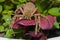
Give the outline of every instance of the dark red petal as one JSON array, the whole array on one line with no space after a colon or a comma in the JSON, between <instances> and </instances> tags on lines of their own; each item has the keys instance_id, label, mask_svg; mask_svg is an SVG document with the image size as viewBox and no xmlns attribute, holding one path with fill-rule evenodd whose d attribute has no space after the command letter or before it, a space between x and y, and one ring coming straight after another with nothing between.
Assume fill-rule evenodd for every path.
<instances>
[{"instance_id":1,"label":"dark red petal","mask_svg":"<svg viewBox=\"0 0 60 40\"><path fill-rule=\"evenodd\" d=\"M43 34L41 33L39 33L35 34L35 32L31 32L24 34L27 35L34 37L39 37Z\"/></svg>"},{"instance_id":2,"label":"dark red petal","mask_svg":"<svg viewBox=\"0 0 60 40\"><path fill-rule=\"evenodd\" d=\"M34 14L38 14L39 13L40 14L37 10Z\"/></svg>"},{"instance_id":3,"label":"dark red petal","mask_svg":"<svg viewBox=\"0 0 60 40\"><path fill-rule=\"evenodd\" d=\"M17 29L20 27L18 24L14 24L12 28Z\"/></svg>"},{"instance_id":4,"label":"dark red petal","mask_svg":"<svg viewBox=\"0 0 60 40\"><path fill-rule=\"evenodd\" d=\"M56 19L57 18L49 15L44 18L41 18L40 23L41 23L40 26L41 24L40 28L42 28L44 30L51 29L52 28L54 23ZM49 20L46 19L47 17L48 19Z\"/></svg>"},{"instance_id":5,"label":"dark red petal","mask_svg":"<svg viewBox=\"0 0 60 40\"><path fill-rule=\"evenodd\" d=\"M39 31L36 35L35 32L31 32L24 34L32 37L39 38L39 40L46 40L46 38L44 34L43 33L39 33Z\"/></svg>"},{"instance_id":6,"label":"dark red petal","mask_svg":"<svg viewBox=\"0 0 60 40\"><path fill-rule=\"evenodd\" d=\"M20 20L19 23L20 25L27 26L35 25L35 21L33 20Z\"/></svg>"},{"instance_id":7,"label":"dark red petal","mask_svg":"<svg viewBox=\"0 0 60 40\"><path fill-rule=\"evenodd\" d=\"M56 20L56 17L55 17L48 15L47 17L50 23L50 26L51 28Z\"/></svg>"},{"instance_id":8,"label":"dark red petal","mask_svg":"<svg viewBox=\"0 0 60 40\"><path fill-rule=\"evenodd\" d=\"M40 28L44 29L48 29L49 25L48 21L44 18L41 18L40 22L41 24L40 23Z\"/></svg>"},{"instance_id":9,"label":"dark red petal","mask_svg":"<svg viewBox=\"0 0 60 40\"><path fill-rule=\"evenodd\" d=\"M16 19L14 23L12 28L17 29L21 26L19 24L18 26L18 21L21 20L19 17L16 17Z\"/></svg>"},{"instance_id":10,"label":"dark red petal","mask_svg":"<svg viewBox=\"0 0 60 40\"><path fill-rule=\"evenodd\" d=\"M23 19L20 19L18 18L16 19L15 23L14 23L12 28L18 29L20 26L19 25L23 25L24 27L27 27L27 26L32 26L32 25L35 25L35 21L34 20L23 20ZM20 24L18 25L18 24Z\"/></svg>"}]
</instances>

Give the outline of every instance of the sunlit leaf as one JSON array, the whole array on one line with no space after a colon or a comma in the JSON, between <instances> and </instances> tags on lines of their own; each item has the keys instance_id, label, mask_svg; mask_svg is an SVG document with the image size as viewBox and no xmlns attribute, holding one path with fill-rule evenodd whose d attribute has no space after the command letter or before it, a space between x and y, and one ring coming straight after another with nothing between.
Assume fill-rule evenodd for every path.
<instances>
[{"instance_id":1,"label":"sunlit leaf","mask_svg":"<svg viewBox=\"0 0 60 40\"><path fill-rule=\"evenodd\" d=\"M3 19L6 21L10 21L11 19L11 15L3 15Z\"/></svg>"},{"instance_id":2,"label":"sunlit leaf","mask_svg":"<svg viewBox=\"0 0 60 40\"><path fill-rule=\"evenodd\" d=\"M60 16L60 9L56 7L57 8L53 8L49 9L48 13L55 16Z\"/></svg>"},{"instance_id":3,"label":"sunlit leaf","mask_svg":"<svg viewBox=\"0 0 60 40\"><path fill-rule=\"evenodd\" d=\"M12 15L7 14L9 15L3 15L3 20L4 18L5 23L2 24L5 26L6 26L10 24L11 16Z\"/></svg>"},{"instance_id":4,"label":"sunlit leaf","mask_svg":"<svg viewBox=\"0 0 60 40\"><path fill-rule=\"evenodd\" d=\"M10 14L9 15L13 14L14 11L12 10L4 10L2 13L2 15Z\"/></svg>"}]
</instances>

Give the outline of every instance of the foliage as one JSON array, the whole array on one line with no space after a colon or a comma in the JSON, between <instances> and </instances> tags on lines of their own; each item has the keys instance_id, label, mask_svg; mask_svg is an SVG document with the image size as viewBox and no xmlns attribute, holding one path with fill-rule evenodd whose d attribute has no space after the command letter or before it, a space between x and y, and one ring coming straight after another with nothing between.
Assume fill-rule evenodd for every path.
<instances>
[{"instance_id":1,"label":"foliage","mask_svg":"<svg viewBox=\"0 0 60 40\"><path fill-rule=\"evenodd\" d=\"M2 6L0 4L0 13L2 10Z\"/></svg>"},{"instance_id":2,"label":"foliage","mask_svg":"<svg viewBox=\"0 0 60 40\"><path fill-rule=\"evenodd\" d=\"M13 37L12 34L15 34L14 30L11 29L11 28L9 28L10 22L11 21L11 15L14 14L15 10L20 7L22 4L26 3L32 0L0 0L0 14L1 16L0 16L0 23L1 25L0 25L0 32L6 32L6 34L4 35L4 37L11 38ZM35 2L33 2L39 12L40 13L45 15L52 15L52 16L56 16L56 18L57 18L55 23L54 23L54 26L55 28L60 29L60 26L59 25L60 25L60 21L57 21L60 20L58 17L60 17L60 0L37 0ZM19 30L19 33L21 30ZM16 32L16 35L18 32ZM20 34L22 34L21 32ZM57 19L59 19L57 20ZM27 23L27 24L29 24ZM23 36L21 35L21 36ZM2 21L1 21L2 20ZM24 31L25 32L25 31Z\"/></svg>"},{"instance_id":3,"label":"foliage","mask_svg":"<svg viewBox=\"0 0 60 40\"><path fill-rule=\"evenodd\" d=\"M6 35L3 37L11 38L13 33L15 32L11 29L10 29L6 31Z\"/></svg>"},{"instance_id":4,"label":"foliage","mask_svg":"<svg viewBox=\"0 0 60 40\"><path fill-rule=\"evenodd\" d=\"M6 1L4 0L0 0L0 3Z\"/></svg>"},{"instance_id":5,"label":"foliage","mask_svg":"<svg viewBox=\"0 0 60 40\"><path fill-rule=\"evenodd\" d=\"M3 25L6 26L10 24L11 16L10 14L6 14L8 15L3 15L3 16L2 20L3 18L5 22L4 21Z\"/></svg>"},{"instance_id":6,"label":"foliage","mask_svg":"<svg viewBox=\"0 0 60 40\"><path fill-rule=\"evenodd\" d=\"M60 8L53 8L49 9L48 13L55 16L60 16Z\"/></svg>"},{"instance_id":7,"label":"foliage","mask_svg":"<svg viewBox=\"0 0 60 40\"><path fill-rule=\"evenodd\" d=\"M60 27L59 28L59 23L56 21L54 24L55 28L59 29Z\"/></svg>"},{"instance_id":8,"label":"foliage","mask_svg":"<svg viewBox=\"0 0 60 40\"><path fill-rule=\"evenodd\" d=\"M4 26L0 25L0 32L4 32Z\"/></svg>"}]
</instances>

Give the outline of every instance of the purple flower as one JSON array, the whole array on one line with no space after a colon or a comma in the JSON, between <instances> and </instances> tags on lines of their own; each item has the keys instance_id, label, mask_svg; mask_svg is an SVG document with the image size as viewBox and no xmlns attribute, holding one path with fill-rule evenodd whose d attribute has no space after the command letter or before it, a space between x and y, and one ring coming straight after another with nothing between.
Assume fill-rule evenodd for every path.
<instances>
[{"instance_id":1,"label":"purple flower","mask_svg":"<svg viewBox=\"0 0 60 40\"><path fill-rule=\"evenodd\" d=\"M56 21L56 17L48 15L49 16L44 17L40 19L40 28L43 30L48 30L52 28L55 21ZM17 19L14 24L13 27L14 29L16 27L17 28L21 27L18 25L23 25L25 27L31 26L36 24L35 20L27 20L21 19ZM47 18L47 19L46 20L46 18Z\"/></svg>"},{"instance_id":2,"label":"purple flower","mask_svg":"<svg viewBox=\"0 0 60 40\"><path fill-rule=\"evenodd\" d=\"M55 21L56 21L56 17L54 17L49 15L45 17L40 19L40 28L44 30L51 29L52 28ZM46 18L47 18L47 19L46 20Z\"/></svg>"},{"instance_id":3,"label":"purple flower","mask_svg":"<svg viewBox=\"0 0 60 40\"><path fill-rule=\"evenodd\" d=\"M20 19L16 20L13 26L13 28L19 29L17 28L22 27L19 25L24 25L22 26L26 27L30 26L35 25L35 21L33 20L25 20L21 19L19 20Z\"/></svg>"},{"instance_id":4,"label":"purple flower","mask_svg":"<svg viewBox=\"0 0 60 40\"><path fill-rule=\"evenodd\" d=\"M24 35L28 35L34 37L39 37L43 34L41 33L35 34L35 32L29 32Z\"/></svg>"},{"instance_id":5,"label":"purple flower","mask_svg":"<svg viewBox=\"0 0 60 40\"><path fill-rule=\"evenodd\" d=\"M28 26L35 25L35 21L33 20L21 20L17 23L24 26Z\"/></svg>"}]
</instances>

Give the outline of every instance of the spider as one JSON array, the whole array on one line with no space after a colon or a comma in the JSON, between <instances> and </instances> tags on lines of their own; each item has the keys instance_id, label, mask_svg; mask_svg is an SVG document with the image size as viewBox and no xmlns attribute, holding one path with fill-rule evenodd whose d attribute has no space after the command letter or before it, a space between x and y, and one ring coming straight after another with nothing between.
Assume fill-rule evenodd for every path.
<instances>
[{"instance_id":1,"label":"spider","mask_svg":"<svg viewBox=\"0 0 60 40\"><path fill-rule=\"evenodd\" d=\"M40 16L45 17L45 16L39 13L35 14L34 14L37 10L37 9L33 3L29 2L25 4L20 5L22 6L20 7L17 9L16 9L15 14L16 14L16 13L19 9L22 13L22 15L20 14L19 16L17 13L17 15L13 15L15 16L11 19L11 26L9 27L12 27L16 19L16 17L19 17L19 19L26 19L31 20L31 17L34 16L36 18L34 19L36 23L35 32L36 35L39 31L41 29L39 28L40 24ZM47 19L47 18L46 17L46 19ZM49 21L48 20L48 22L49 22Z\"/></svg>"}]
</instances>

